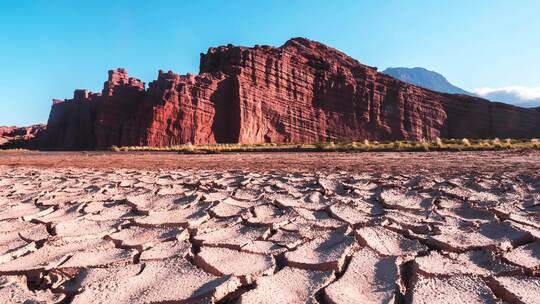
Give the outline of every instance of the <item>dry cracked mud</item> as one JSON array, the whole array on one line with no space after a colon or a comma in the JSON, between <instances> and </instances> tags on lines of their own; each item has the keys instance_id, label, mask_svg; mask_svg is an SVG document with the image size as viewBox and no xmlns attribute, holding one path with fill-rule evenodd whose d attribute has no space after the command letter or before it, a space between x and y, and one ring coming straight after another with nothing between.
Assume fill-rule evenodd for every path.
<instances>
[{"instance_id":1,"label":"dry cracked mud","mask_svg":"<svg viewBox=\"0 0 540 304\"><path fill-rule=\"evenodd\" d=\"M0 303L532 303L540 303L540 173L535 170L500 170L488 173L475 170L389 173L349 170L326 172L314 170L208 170L116 168L41 168L22 166L0 166Z\"/></svg>"}]
</instances>

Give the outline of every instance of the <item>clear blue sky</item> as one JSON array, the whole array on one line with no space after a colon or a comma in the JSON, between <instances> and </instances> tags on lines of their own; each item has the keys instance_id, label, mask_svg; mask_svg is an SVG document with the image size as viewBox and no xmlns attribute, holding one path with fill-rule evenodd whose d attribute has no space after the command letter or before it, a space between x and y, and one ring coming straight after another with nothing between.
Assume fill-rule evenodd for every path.
<instances>
[{"instance_id":1,"label":"clear blue sky","mask_svg":"<svg viewBox=\"0 0 540 304\"><path fill-rule=\"evenodd\" d=\"M199 52L205 52L208 47L230 43L240 45L266 44L279 46L291 37L301 36L320 41L341 50L362 62L383 69L390 66L420 66L440 72L456 85L468 90L483 87L497 88L511 86L540 87L540 1L536 0L414 0L330 1L326 0L286 1L149 1L1 0L0 8L0 125L23 125L47 121L52 98L70 98L75 87L100 91L108 69L125 66L131 75L148 82L156 78L158 69L172 70L178 73L198 72Z\"/></svg>"}]
</instances>

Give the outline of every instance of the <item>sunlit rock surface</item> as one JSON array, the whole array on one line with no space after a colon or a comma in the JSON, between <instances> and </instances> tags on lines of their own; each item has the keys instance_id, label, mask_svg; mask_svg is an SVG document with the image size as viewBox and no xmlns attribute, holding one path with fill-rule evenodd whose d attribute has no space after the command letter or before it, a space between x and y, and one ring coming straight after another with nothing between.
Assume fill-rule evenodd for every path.
<instances>
[{"instance_id":1,"label":"sunlit rock surface","mask_svg":"<svg viewBox=\"0 0 540 304\"><path fill-rule=\"evenodd\" d=\"M76 90L72 99L54 100L48 121L48 129L43 147L50 149L103 149L112 146L165 146L188 143L197 144L230 143L309 143L342 140L376 140L454 138L540 138L540 111L533 109L525 109L470 96L439 93L405 83L378 72L376 68L364 65L343 53L321 43L303 38L292 38L280 47L263 46L245 47L229 45L209 48L206 54L201 54L199 75L179 75L172 72L159 71L157 79L146 85L140 80L129 76L125 69L111 70L101 92L95 93L84 90Z\"/></svg>"}]
</instances>

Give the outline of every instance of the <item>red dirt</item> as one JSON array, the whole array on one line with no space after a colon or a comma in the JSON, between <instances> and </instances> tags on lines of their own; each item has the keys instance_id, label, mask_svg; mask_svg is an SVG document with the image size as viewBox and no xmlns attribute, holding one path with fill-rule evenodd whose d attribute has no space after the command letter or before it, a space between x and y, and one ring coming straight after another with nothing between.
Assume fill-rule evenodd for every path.
<instances>
[{"instance_id":1,"label":"red dirt","mask_svg":"<svg viewBox=\"0 0 540 304\"><path fill-rule=\"evenodd\" d=\"M231 153L196 155L154 152L6 152L0 153L0 166L47 168L96 168L105 169L120 168L143 169L147 170L156 169L209 170L240 170L260 172L272 170L291 172L323 171L328 172L341 170L359 173L366 172L402 174L400 173L418 173L422 172L456 174L472 172L492 173L501 172L540 172L540 151L485 151L483 152L409 152L321 153L274 152L270 153Z\"/></svg>"}]
</instances>

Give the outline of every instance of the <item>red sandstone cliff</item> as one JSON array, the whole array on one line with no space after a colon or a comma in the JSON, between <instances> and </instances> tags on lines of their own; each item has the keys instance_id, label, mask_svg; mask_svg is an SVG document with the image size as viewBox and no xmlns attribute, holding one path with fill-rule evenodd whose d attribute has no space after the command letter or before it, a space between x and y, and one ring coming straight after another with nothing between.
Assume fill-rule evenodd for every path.
<instances>
[{"instance_id":1,"label":"red sandstone cliff","mask_svg":"<svg viewBox=\"0 0 540 304\"><path fill-rule=\"evenodd\" d=\"M54 101L48 123L47 146L53 149L103 149L113 145L137 145L164 146L190 142L196 144L208 143L317 142L336 140L352 140L431 139L436 137L467 138L521 138L540 137L540 111L530 110L463 95L442 94L411 85L377 72L376 68L366 66L338 51L316 42L296 37L277 49L269 46L239 47L229 45L210 49L201 58L199 75L178 75L171 72L159 72L158 79L150 83L147 90L140 80L128 77L126 70L110 71L101 94L77 90L72 100Z\"/></svg>"}]
</instances>

